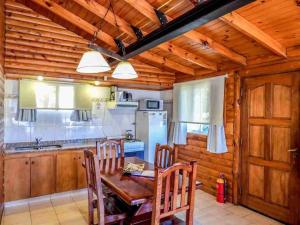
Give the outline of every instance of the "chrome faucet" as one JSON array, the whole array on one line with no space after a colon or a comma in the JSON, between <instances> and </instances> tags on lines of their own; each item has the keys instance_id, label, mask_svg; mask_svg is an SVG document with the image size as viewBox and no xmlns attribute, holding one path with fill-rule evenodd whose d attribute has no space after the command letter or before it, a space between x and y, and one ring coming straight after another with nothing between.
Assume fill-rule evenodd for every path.
<instances>
[{"instance_id":1,"label":"chrome faucet","mask_svg":"<svg viewBox=\"0 0 300 225\"><path fill-rule=\"evenodd\" d=\"M35 138L35 142L37 146L39 146L42 139L43 138Z\"/></svg>"}]
</instances>

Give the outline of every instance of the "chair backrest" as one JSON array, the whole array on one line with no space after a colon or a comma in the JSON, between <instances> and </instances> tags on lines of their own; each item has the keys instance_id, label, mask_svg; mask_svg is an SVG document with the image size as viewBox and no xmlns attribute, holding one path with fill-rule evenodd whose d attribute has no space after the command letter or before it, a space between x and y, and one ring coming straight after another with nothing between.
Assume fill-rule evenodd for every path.
<instances>
[{"instance_id":1,"label":"chair backrest","mask_svg":"<svg viewBox=\"0 0 300 225\"><path fill-rule=\"evenodd\" d=\"M122 140L107 140L105 141L97 141L96 144L96 148L97 154L99 158L100 159L117 158L126 156L124 154L124 141Z\"/></svg>"},{"instance_id":2,"label":"chair backrest","mask_svg":"<svg viewBox=\"0 0 300 225\"><path fill-rule=\"evenodd\" d=\"M88 193L88 199L89 203L94 204L94 195L96 196L97 200L98 201L95 201L97 204L98 223L96 224L100 225L104 225L105 223L104 219L105 215L102 187L101 182L100 170L99 165L99 160L96 154L89 150L85 150L84 152L85 166L86 170L86 174ZM93 215L92 211L89 216ZM88 209L93 211L93 208ZM90 220L94 220L91 217Z\"/></svg>"},{"instance_id":3,"label":"chair backrest","mask_svg":"<svg viewBox=\"0 0 300 225\"><path fill-rule=\"evenodd\" d=\"M155 157L155 162L154 160L155 167L162 168L166 168L171 166L175 163L176 159L176 149L168 145L164 145L156 144Z\"/></svg>"},{"instance_id":4,"label":"chair backrest","mask_svg":"<svg viewBox=\"0 0 300 225\"><path fill-rule=\"evenodd\" d=\"M194 203L196 184L196 175L197 165L195 161L188 163L176 163L172 166L165 169L160 168L156 168L155 175L154 197L152 217L152 225L160 225L160 220L177 213L182 211L186 211L186 225L193 225L193 219Z\"/></svg>"}]
</instances>

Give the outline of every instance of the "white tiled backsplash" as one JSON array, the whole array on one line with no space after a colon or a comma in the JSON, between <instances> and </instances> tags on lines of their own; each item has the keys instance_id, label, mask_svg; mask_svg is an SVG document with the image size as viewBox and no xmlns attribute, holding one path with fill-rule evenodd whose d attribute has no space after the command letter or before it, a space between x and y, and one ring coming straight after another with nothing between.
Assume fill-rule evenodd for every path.
<instances>
[{"instance_id":1,"label":"white tiled backsplash","mask_svg":"<svg viewBox=\"0 0 300 225\"><path fill-rule=\"evenodd\" d=\"M74 122L70 121L71 110L37 110L37 122L21 122L15 120L18 102L18 81L10 80L6 80L5 85L5 138L4 136L5 143L28 142L32 142L36 137L41 138L45 141L82 139L95 138L107 137L105 136L115 137L123 135L127 129L135 132L135 109L123 109L107 110L104 102L99 108L93 107L93 119L89 122ZM132 93L134 99L150 98L159 99L165 95L158 91L132 90L125 89Z\"/></svg>"}]
</instances>

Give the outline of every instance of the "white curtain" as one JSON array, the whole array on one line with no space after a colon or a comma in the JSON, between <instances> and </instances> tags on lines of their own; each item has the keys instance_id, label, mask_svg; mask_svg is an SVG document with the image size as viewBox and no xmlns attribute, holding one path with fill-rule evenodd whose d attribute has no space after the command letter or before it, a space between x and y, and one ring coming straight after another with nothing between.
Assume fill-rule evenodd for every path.
<instances>
[{"instance_id":1,"label":"white curtain","mask_svg":"<svg viewBox=\"0 0 300 225\"><path fill-rule=\"evenodd\" d=\"M221 154L227 152L225 133L223 124L224 106L225 76L220 77L212 78L210 82L210 114L209 131L207 141L207 149L209 152Z\"/></svg>"},{"instance_id":2,"label":"white curtain","mask_svg":"<svg viewBox=\"0 0 300 225\"><path fill-rule=\"evenodd\" d=\"M86 122L91 121L92 117L92 115L91 111L87 110L74 110L71 115L70 118L71 121L79 122L84 121Z\"/></svg>"},{"instance_id":3,"label":"white curtain","mask_svg":"<svg viewBox=\"0 0 300 225\"><path fill-rule=\"evenodd\" d=\"M36 122L37 116L37 110L35 109L18 109L17 112L15 119L18 121L27 122Z\"/></svg>"},{"instance_id":4,"label":"white curtain","mask_svg":"<svg viewBox=\"0 0 300 225\"><path fill-rule=\"evenodd\" d=\"M214 153L223 153L227 151L225 135L223 124L224 93L224 92L225 76L212 78L176 84L174 85L173 116L174 127L173 142L180 144L186 144L186 135L187 131L186 126L187 123L200 123L209 124L209 129L207 150Z\"/></svg>"},{"instance_id":5,"label":"white curtain","mask_svg":"<svg viewBox=\"0 0 300 225\"><path fill-rule=\"evenodd\" d=\"M169 131L168 140L168 144L172 146L172 145L176 144L180 144L184 145L186 144L187 136L187 125L186 123L172 122L171 122Z\"/></svg>"}]
</instances>

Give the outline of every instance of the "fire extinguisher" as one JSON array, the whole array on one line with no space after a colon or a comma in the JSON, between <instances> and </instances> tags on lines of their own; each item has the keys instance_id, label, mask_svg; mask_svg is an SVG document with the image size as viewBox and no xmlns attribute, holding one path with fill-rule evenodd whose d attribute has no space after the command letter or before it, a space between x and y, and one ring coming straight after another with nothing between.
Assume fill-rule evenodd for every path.
<instances>
[{"instance_id":1,"label":"fire extinguisher","mask_svg":"<svg viewBox=\"0 0 300 225\"><path fill-rule=\"evenodd\" d=\"M218 180L217 178L217 183L216 187L217 191L217 195L216 198L217 202L221 203L225 203L226 201L227 182L225 178L224 174L220 174Z\"/></svg>"}]
</instances>

